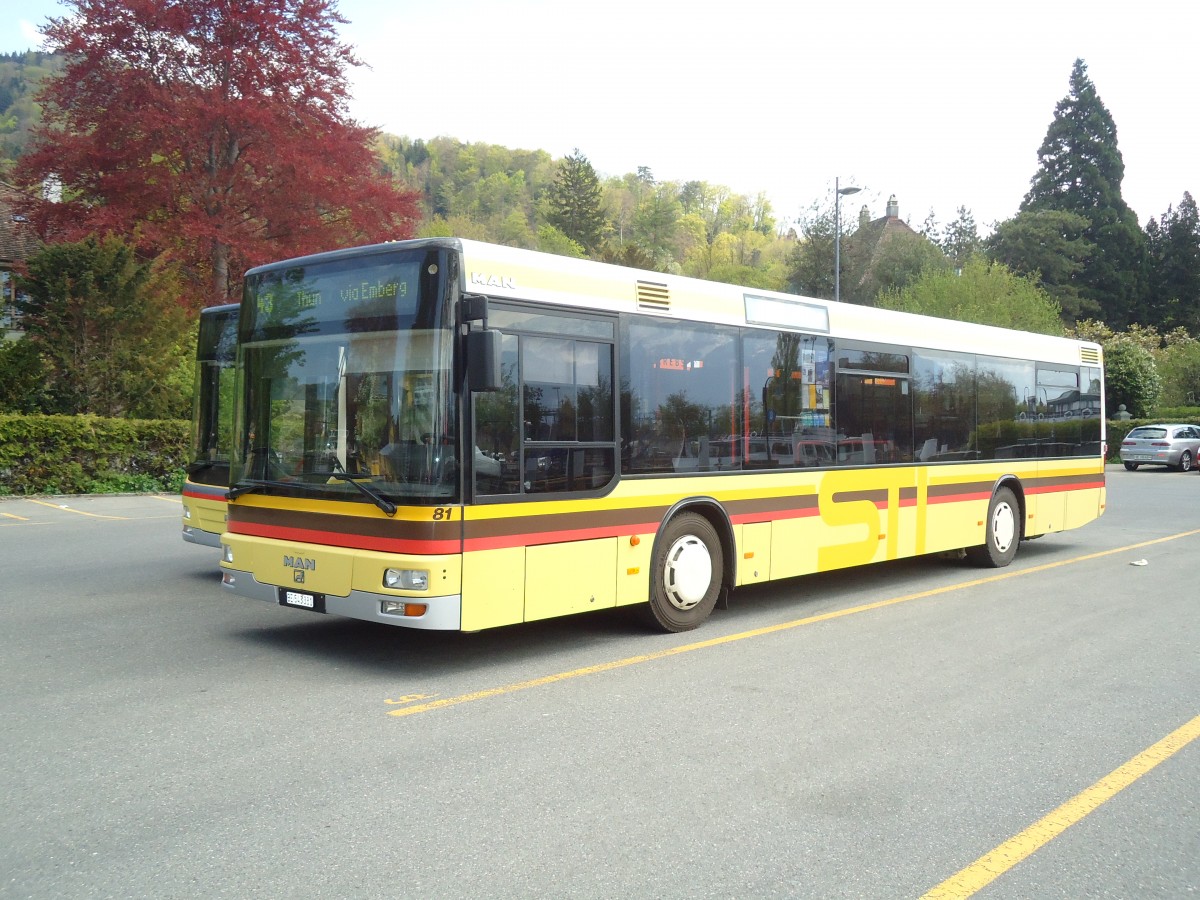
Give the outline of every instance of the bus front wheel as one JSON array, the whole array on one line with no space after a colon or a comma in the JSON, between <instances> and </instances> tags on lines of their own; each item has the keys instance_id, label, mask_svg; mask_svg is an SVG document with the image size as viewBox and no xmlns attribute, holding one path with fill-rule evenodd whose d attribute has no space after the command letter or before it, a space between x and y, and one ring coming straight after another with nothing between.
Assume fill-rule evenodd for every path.
<instances>
[{"instance_id":1,"label":"bus front wheel","mask_svg":"<svg viewBox=\"0 0 1200 900\"><path fill-rule=\"evenodd\" d=\"M1015 496L1009 488L1000 488L993 496L990 502L985 527L985 542L981 545L967 549L968 558L977 565L988 567L1003 567L1011 563L1016 554L1021 535L1020 509Z\"/></svg>"},{"instance_id":2,"label":"bus front wheel","mask_svg":"<svg viewBox=\"0 0 1200 900\"><path fill-rule=\"evenodd\" d=\"M672 519L658 540L652 566L649 602L645 610L649 624L667 632L680 632L697 628L708 616L714 607L722 588L724 567L721 542L711 523L701 515L684 512Z\"/></svg>"}]
</instances>

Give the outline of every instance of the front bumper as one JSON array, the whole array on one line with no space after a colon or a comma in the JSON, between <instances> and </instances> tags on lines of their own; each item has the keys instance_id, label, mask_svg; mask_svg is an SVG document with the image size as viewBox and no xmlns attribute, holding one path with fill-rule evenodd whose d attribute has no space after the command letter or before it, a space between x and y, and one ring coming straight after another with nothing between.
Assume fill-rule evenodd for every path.
<instances>
[{"instance_id":1,"label":"front bumper","mask_svg":"<svg viewBox=\"0 0 1200 900\"><path fill-rule=\"evenodd\" d=\"M346 596L325 595L325 611L330 614L395 626L429 630L459 630L461 626L461 594L432 597L403 597L353 590ZM251 572L228 568L222 568L222 584L224 589L237 596L279 605L279 587L259 582ZM394 601L399 599L428 605L423 616L409 616L382 613L381 606L383 600Z\"/></svg>"}]
</instances>

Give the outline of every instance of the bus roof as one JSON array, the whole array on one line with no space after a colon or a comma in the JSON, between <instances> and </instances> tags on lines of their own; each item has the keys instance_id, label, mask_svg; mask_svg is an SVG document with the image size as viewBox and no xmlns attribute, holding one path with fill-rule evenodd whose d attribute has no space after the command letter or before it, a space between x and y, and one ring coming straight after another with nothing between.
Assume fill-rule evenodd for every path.
<instances>
[{"instance_id":1,"label":"bus roof","mask_svg":"<svg viewBox=\"0 0 1200 900\"><path fill-rule=\"evenodd\" d=\"M247 275L270 269L420 247L441 247L462 252L461 290L495 297L610 312L630 312L671 319L799 331L867 342L1005 357L1035 358L1046 362L1099 365L1103 354L1097 343L745 287L458 238L428 238L351 248L284 261L251 269Z\"/></svg>"},{"instance_id":2,"label":"bus roof","mask_svg":"<svg viewBox=\"0 0 1200 900\"><path fill-rule=\"evenodd\" d=\"M1101 349L1097 343L763 290L496 245L462 239L464 289L494 296L617 312L638 312L649 315L726 324L783 328L881 344L908 345L925 349L1032 358L1075 365L1100 363Z\"/></svg>"}]
</instances>

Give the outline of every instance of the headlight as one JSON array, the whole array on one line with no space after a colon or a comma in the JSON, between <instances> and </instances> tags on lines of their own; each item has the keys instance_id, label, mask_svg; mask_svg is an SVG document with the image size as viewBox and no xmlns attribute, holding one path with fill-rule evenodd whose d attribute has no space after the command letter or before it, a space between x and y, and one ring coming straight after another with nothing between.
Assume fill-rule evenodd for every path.
<instances>
[{"instance_id":1,"label":"headlight","mask_svg":"<svg viewBox=\"0 0 1200 900\"><path fill-rule=\"evenodd\" d=\"M233 564L233 550L230 544L222 544L222 553L223 561L226 563Z\"/></svg>"},{"instance_id":2,"label":"headlight","mask_svg":"<svg viewBox=\"0 0 1200 900\"><path fill-rule=\"evenodd\" d=\"M386 588L416 591L427 591L429 586L429 572L425 570L393 569L387 569L384 574L383 583Z\"/></svg>"}]
</instances>

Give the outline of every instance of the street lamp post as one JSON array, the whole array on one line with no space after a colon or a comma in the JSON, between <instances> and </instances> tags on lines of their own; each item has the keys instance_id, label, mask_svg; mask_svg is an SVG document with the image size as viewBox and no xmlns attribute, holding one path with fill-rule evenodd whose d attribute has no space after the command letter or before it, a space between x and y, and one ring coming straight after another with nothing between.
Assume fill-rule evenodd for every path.
<instances>
[{"instance_id":1,"label":"street lamp post","mask_svg":"<svg viewBox=\"0 0 1200 900\"><path fill-rule=\"evenodd\" d=\"M859 192L862 188L854 187L840 188L839 178L835 176L835 297L835 301L840 301L840 239L841 235L840 214L840 196L849 195Z\"/></svg>"}]
</instances>

